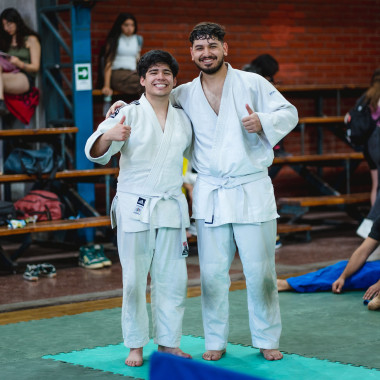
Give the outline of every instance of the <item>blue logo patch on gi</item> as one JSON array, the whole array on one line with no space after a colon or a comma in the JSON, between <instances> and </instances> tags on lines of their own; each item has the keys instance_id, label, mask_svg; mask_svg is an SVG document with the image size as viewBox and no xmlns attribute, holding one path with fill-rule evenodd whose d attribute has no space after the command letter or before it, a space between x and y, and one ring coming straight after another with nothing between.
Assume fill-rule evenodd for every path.
<instances>
[{"instance_id":1,"label":"blue logo patch on gi","mask_svg":"<svg viewBox=\"0 0 380 380\"><path fill-rule=\"evenodd\" d=\"M146 201L146 199L139 197L134 211L134 214L140 215L145 205Z\"/></svg>"},{"instance_id":2,"label":"blue logo patch on gi","mask_svg":"<svg viewBox=\"0 0 380 380\"><path fill-rule=\"evenodd\" d=\"M109 116L111 118L115 118L118 114L120 112L120 108L119 108L117 109L116 109L114 113Z\"/></svg>"},{"instance_id":3,"label":"blue logo patch on gi","mask_svg":"<svg viewBox=\"0 0 380 380\"><path fill-rule=\"evenodd\" d=\"M188 244L187 242L183 242L183 245L182 256L187 257L189 253L189 249Z\"/></svg>"}]
</instances>

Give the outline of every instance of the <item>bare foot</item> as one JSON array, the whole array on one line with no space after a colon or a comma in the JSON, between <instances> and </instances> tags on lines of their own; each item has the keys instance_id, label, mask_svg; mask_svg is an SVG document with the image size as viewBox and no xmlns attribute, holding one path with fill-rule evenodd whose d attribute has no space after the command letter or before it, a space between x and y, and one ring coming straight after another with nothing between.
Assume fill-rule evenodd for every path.
<instances>
[{"instance_id":1,"label":"bare foot","mask_svg":"<svg viewBox=\"0 0 380 380\"><path fill-rule=\"evenodd\" d=\"M264 356L265 359L270 361L277 360L281 360L283 357L282 353L279 350L275 349L260 349L260 353Z\"/></svg>"},{"instance_id":2,"label":"bare foot","mask_svg":"<svg viewBox=\"0 0 380 380\"><path fill-rule=\"evenodd\" d=\"M202 356L203 359L209 361L216 361L220 360L222 356L226 353L226 349L222 349L224 350L207 350Z\"/></svg>"},{"instance_id":3,"label":"bare foot","mask_svg":"<svg viewBox=\"0 0 380 380\"><path fill-rule=\"evenodd\" d=\"M371 300L368 304L368 309L371 310L376 310L380 309L380 294L379 294Z\"/></svg>"},{"instance_id":4,"label":"bare foot","mask_svg":"<svg viewBox=\"0 0 380 380\"><path fill-rule=\"evenodd\" d=\"M184 352L178 347L177 348L173 348L159 345L158 347L158 351L168 353L177 356L185 358L192 359L192 357L191 355Z\"/></svg>"},{"instance_id":5,"label":"bare foot","mask_svg":"<svg viewBox=\"0 0 380 380\"><path fill-rule=\"evenodd\" d=\"M277 279L277 287L279 292L282 291L290 291L294 289L289 285L289 284L286 279Z\"/></svg>"},{"instance_id":6,"label":"bare foot","mask_svg":"<svg viewBox=\"0 0 380 380\"><path fill-rule=\"evenodd\" d=\"M126 360L125 359L125 364L132 367L137 367L142 366L143 362L143 349L142 347L140 348L130 348L130 352Z\"/></svg>"}]
</instances>

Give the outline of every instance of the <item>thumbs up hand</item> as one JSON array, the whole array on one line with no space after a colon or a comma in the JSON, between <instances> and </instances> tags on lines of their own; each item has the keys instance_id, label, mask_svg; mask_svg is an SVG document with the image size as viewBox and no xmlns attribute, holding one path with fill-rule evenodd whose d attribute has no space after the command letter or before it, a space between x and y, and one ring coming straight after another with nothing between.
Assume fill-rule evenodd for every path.
<instances>
[{"instance_id":1,"label":"thumbs up hand","mask_svg":"<svg viewBox=\"0 0 380 380\"><path fill-rule=\"evenodd\" d=\"M111 129L104 133L104 138L109 141L123 141L127 140L130 136L131 132L131 127L127 125L124 125L124 124L126 117L122 116L121 120L112 128Z\"/></svg>"},{"instance_id":2,"label":"thumbs up hand","mask_svg":"<svg viewBox=\"0 0 380 380\"><path fill-rule=\"evenodd\" d=\"M257 133L263 130L260 120L256 113L252 110L248 104L245 105L246 109L249 115L243 118L242 119L242 123L244 127L248 133Z\"/></svg>"}]
</instances>

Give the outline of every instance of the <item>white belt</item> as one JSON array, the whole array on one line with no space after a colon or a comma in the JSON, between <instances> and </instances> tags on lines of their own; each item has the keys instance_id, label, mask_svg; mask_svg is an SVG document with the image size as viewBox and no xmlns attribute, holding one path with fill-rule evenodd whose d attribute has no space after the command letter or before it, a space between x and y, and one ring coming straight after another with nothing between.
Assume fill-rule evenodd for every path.
<instances>
[{"instance_id":1,"label":"white belt","mask_svg":"<svg viewBox=\"0 0 380 380\"><path fill-rule=\"evenodd\" d=\"M214 221L214 197L215 191L221 188L225 189L229 189L238 188L238 190L241 194L240 200L243 202L245 197L244 192L242 185L262 179L268 176L268 171L266 170L255 173L243 176L237 177L216 177L208 175L198 174L197 180L207 182L210 186L209 188L210 190L207 201L207 207L205 220L205 224L212 225Z\"/></svg>"},{"instance_id":2,"label":"white belt","mask_svg":"<svg viewBox=\"0 0 380 380\"><path fill-rule=\"evenodd\" d=\"M186 234L186 229L185 224L186 220L186 216L188 212L188 206L183 204L180 200L180 196L182 195L182 192L174 194L172 193L167 193L157 194L151 195L128 192L129 193L145 199L150 199L149 210L149 221L150 225L149 236L149 250L151 251L155 249L155 220L156 220L154 211L156 206L160 200L167 200L172 199L176 201L179 207L181 219L181 229L182 257L188 257L188 246ZM138 215L134 215L134 218L141 221L142 213Z\"/></svg>"},{"instance_id":3,"label":"white belt","mask_svg":"<svg viewBox=\"0 0 380 380\"><path fill-rule=\"evenodd\" d=\"M188 248L185 225L186 217L185 217L188 211L187 204L185 209L185 205L179 200L180 195L165 193L163 194L159 196L149 197L151 198L150 207L150 222L149 245L149 249L154 251L155 247L155 227L154 229L155 221L155 217L154 210L157 204L161 200L167 200L172 199L176 201L179 207L181 219L181 233L182 253L182 257L188 257Z\"/></svg>"}]
</instances>

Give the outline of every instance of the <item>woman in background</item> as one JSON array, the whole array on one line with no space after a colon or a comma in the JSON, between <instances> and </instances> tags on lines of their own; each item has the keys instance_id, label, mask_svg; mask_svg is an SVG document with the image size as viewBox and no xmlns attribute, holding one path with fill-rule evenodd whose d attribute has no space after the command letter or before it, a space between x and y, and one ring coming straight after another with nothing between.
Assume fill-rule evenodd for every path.
<instances>
[{"instance_id":1,"label":"woman in background","mask_svg":"<svg viewBox=\"0 0 380 380\"><path fill-rule=\"evenodd\" d=\"M5 65L7 72L0 65L0 116L9 113L4 102L4 93L15 95L23 94L29 91L35 84L35 78L40 68L41 48L38 35L33 30L26 26L18 11L13 8L7 8L0 14L0 48L3 60L7 60L10 65ZM9 66L13 68L10 72Z\"/></svg>"},{"instance_id":2,"label":"woman in background","mask_svg":"<svg viewBox=\"0 0 380 380\"><path fill-rule=\"evenodd\" d=\"M131 95L140 94L144 91L140 83L140 79L136 71L136 64L139 59L143 43L143 38L137 34L137 22L135 16L129 13L121 13L115 21L107 37L105 51L104 84L101 92L106 96L111 96L114 91L118 91L124 94Z\"/></svg>"}]
</instances>

